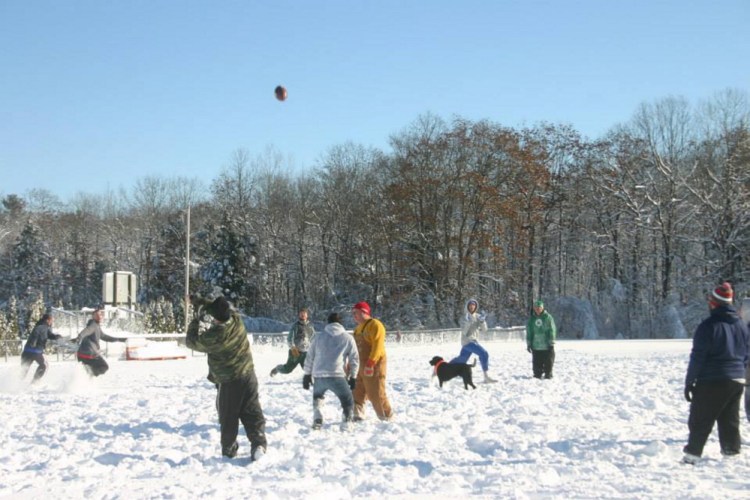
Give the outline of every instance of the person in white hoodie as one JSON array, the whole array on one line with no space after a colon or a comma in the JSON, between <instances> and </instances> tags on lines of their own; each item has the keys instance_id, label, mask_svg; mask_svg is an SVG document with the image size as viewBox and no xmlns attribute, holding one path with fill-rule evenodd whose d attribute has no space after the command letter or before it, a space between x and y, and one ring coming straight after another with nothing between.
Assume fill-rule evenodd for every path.
<instances>
[{"instance_id":1,"label":"person in white hoodie","mask_svg":"<svg viewBox=\"0 0 750 500\"><path fill-rule=\"evenodd\" d=\"M313 429L318 429L322 426L323 418L320 408L326 391L330 390L339 398L343 412L343 419L342 426L347 426L352 419L354 404L352 393L354 388L359 365L359 356L356 344L353 337L346 332L337 313L332 313L328 318L328 323L321 333L314 336L308 350L304 365L303 388L307 390L313 385Z\"/></svg>"},{"instance_id":2,"label":"person in white hoodie","mask_svg":"<svg viewBox=\"0 0 750 500\"><path fill-rule=\"evenodd\" d=\"M485 315L479 312L478 301L472 298L466 302L465 313L460 319L460 323L462 331L461 340L462 348L458 357L451 359L450 363L467 363L472 354L478 356L484 375L484 383L490 383L497 381L490 377L488 373L489 357L488 352L479 343L477 334L487 332L487 325L485 321Z\"/></svg>"}]
</instances>

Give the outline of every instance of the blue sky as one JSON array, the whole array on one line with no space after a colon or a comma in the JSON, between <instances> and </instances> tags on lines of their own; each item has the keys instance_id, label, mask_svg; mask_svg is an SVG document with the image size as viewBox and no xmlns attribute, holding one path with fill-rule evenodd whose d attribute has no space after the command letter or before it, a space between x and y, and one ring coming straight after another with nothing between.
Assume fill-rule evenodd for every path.
<instances>
[{"instance_id":1,"label":"blue sky","mask_svg":"<svg viewBox=\"0 0 750 500\"><path fill-rule=\"evenodd\" d=\"M545 121L570 124L590 139L601 136L614 125L627 121L639 105L673 95L686 97L693 105L726 88L750 89L750 0L515 1L503 0L258 1L90 0L0 0L0 195L23 194L34 188L45 188L66 201L79 191L98 194L121 187L130 189L136 179L148 176L201 178L208 186L239 147L260 155L269 145L290 158L295 171L311 169L330 147L349 141L389 151L388 136L400 132L427 111L449 120L455 116L519 127ZM288 87L289 99L281 104L272 95L277 83Z\"/></svg>"}]
</instances>

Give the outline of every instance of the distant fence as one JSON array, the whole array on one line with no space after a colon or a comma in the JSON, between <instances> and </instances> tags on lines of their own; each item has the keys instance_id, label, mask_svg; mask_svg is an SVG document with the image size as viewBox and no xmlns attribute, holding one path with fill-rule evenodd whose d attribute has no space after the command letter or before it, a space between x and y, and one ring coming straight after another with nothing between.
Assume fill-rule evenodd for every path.
<instances>
[{"instance_id":1,"label":"distant fence","mask_svg":"<svg viewBox=\"0 0 750 500\"><path fill-rule=\"evenodd\" d=\"M431 344L460 343L461 329L440 329L442 330L410 331L388 331L386 335L386 343L391 344L412 345ZM479 340L483 342L512 342L525 340L525 326L506 328L494 328L479 334ZM287 347L287 332L279 332L277 333L252 333L252 341L254 345L273 347ZM7 362L14 352L20 352L26 340L5 340L0 342L0 349L3 359ZM69 346L61 346L51 341L47 345L47 355L54 356L59 360L75 359ZM177 340L178 344L184 346L185 342L185 334L177 333L175 334L141 334L132 336L152 340ZM103 341L103 348L105 355L108 354L108 343ZM68 337L67 332L58 332L56 320L55 331ZM112 336L117 336L118 332L112 332ZM71 336L76 336L79 330Z\"/></svg>"}]
</instances>

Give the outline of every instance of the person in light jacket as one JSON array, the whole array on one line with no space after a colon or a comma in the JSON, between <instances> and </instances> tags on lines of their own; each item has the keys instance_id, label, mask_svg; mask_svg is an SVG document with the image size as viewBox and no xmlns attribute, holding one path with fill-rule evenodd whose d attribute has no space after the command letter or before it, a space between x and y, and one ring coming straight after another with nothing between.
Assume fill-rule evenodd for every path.
<instances>
[{"instance_id":1,"label":"person in light jacket","mask_svg":"<svg viewBox=\"0 0 750 500\"><path fill-rule=\"evenodd\" d=\"M96 307L92 314L92 319L90 319L85 328L78 334L77 339L78 347L76 356L78 361L84 365L87 371L91 376L96 377L102 375L108 371L109 366L103 357L100 347L100 340L111 342L126 342L128 338L123 338L113 337L104 333L101 328L100 324L104 316L104 311L102 307Z\"/></svg>"},{"instance_id":2,"label":"person in light jacket","mask_svg":"<svg viewBox=\"0 0 750 500\"><path fill-rule=\"evenodd\" d=\"M322 426L323 420L321 408L325 393L330 389L339 399L343 413L342 426L346 426L352 421L353 415L354 401L352 393L356 383L356 374L359 368L359 356L356 344L353 337L347 333L341 323L341 318L336 312L328 316L328 323L322 332L314 337L308 350L304 366L303 386L306 390L313 386L313 428L318 429Z\"/></svg>"},{"instance_id":3,"label":"person in light jacket","mask_svg":"<svg viewBox=\"0 0 750 500\"><path fill-rule=\"evenodd\" d=\"M484 383L490 383L497 381L490 377L488 372L489 366L489 353L479 344L478 337L479 332L487 332L487 325L485 321L485 315L479 313L478 301L472 298L467 301L465 307L465 313L460 319L460 323L462 332L461 337L462 348L458 356L452 359L449 363L467 363L472 354L477 355L479 359L484 375Z\"/></svg>"}]
</instances>

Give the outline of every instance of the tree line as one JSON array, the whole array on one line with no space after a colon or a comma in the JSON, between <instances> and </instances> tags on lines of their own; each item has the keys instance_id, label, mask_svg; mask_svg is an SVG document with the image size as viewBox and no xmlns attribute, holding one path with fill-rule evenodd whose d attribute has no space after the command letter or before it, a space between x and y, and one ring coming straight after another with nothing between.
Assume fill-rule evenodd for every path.
<instances>
[{"instance_id":1,"label":"tree line","mask_svg":"<svg viewBox=\"0 0 750 500\"><path fill-rule=\"evenodd\" d=\"M498 325L520 324L536 297L552 300L571 296L591 303L604 335L658 336L665 308L677 308L688 325L695 321L685 306L697 304L718 281L730 280L741 293L747 281L750 228L750 101L746 92L728 89L695 106L678 96L640 105L628 122L615 126L601 138L587 139L569 125L544 123L526 128L512 128L487 120L447 119L426 113L390 138L389 152L350 143L333 146L304 174L290 175L288 159L273 148L256 154L239 148L213 179L147 177L137 180L132 189L96 194L80 193L64 204L46 189L4 196L0 213L0 304L7 313L11 301L20 310L18 323L40 297L46 305L73 309L101 302L102 273L115 270L135 272L138 278L141 307L168 299L179 319L185 293L186 208L190 207L190 292L221 291L247 315L291 320L298 306L305 305L320 313L347 309L358 300L367 300L390 328L413 329L454 326L468 296L476 297Z\"/></svg>"}]
</instances>

